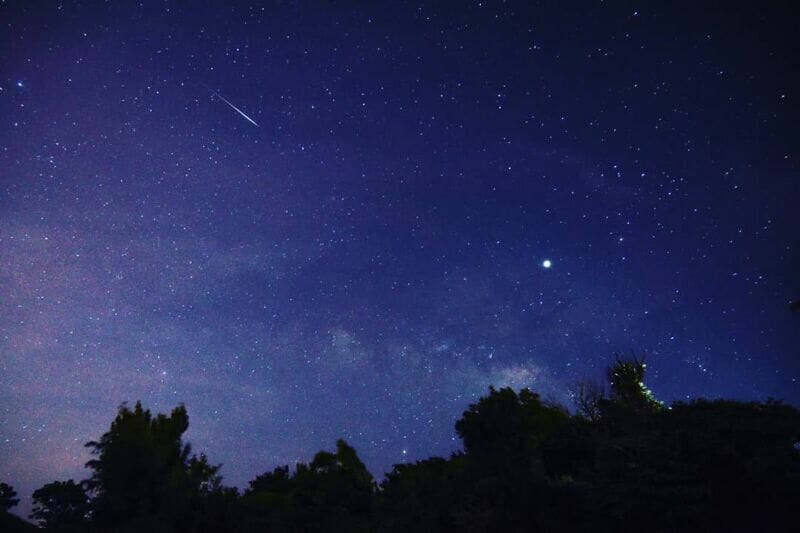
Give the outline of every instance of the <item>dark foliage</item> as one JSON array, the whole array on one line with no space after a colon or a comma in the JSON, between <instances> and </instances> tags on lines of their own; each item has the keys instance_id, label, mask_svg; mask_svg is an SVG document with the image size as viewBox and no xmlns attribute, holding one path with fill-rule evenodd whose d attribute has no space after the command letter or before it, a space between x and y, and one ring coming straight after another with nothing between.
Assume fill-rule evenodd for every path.
<instances>
[{"instance_id":1,"label":"dark foliage","mask_svg":"<svg viewBox=\"0 0 800 533\"><path fill-rule=\"evenodd\" d=\"M13 487L5 483L0 482L0 532L7 533L20 533L34 531L39 531L33 525L10 513L9 510L19 503L16 492Z\"/></svg>"},{"instance_id":2,"label":"dark foliage","mask_svg":"<svg viewBox=\"0 0 800 533\"><path fill-rule=\"evenodd\" d=\"M309 464L298 463L294 475L290 476L288 467L276 468L273 472L264 474L253 480L242 498L246 519L241 525L242 531L369 531L372 523L375 486L372 476L358 457L355 450L342 440L338 440L335 453L320 451Z\"/></svg>"},{"instance_id":3,"label":"dark foliage","mask_svg":"<svg viewBox=\"0 0 800 533\"><path fill-rule=\"evenodd\" d=\"M87 443L97 457L86 464L94 473L85 483L92 497L92 523L101 529L111 531L206 531L219 514L224 514L229 491L222 490L217 472L220 466L210 465L204 455L191 456L191 446L182 442L182 435L188 428L188 416L183 406L176 407L169 416L159 414L155 418L137 402L133 410L124 405L120 409L108 432L101 437L100 441Z\"/></svg>"},{"instance_id":4,"label":"dark foliage","mask_svg":"<svg viewBox=\"0 0 800 533\"><path fill-rule=\"evenodd\" d=\"M45 485L33 492L33 508L30 518L37 522L41 528L50 531L68 532L73 531L83 531L88 524L89 512L89 500L84 488L72 480L64 482L57 481Z\"/></svg>"},{"instance_id":5,"label":"dark foliage","mask_svg":"<svg viewBox=\"0 0 800 533\"><path fill-rule=\"evenodd\" d=\"M244 492L222 486L218 471L203 455L195 456L181 438L189 423L184 407L154 417L138 403L132 410L123 405L108 432L90 446L97 457L87 464L93 474L82 486L71 481L50 483L35 492L33 518L49 531L245 532L554 531L793 531L800 518L800 410L778 402L695 401L664 407L644 385L644 361L620 358L608 371L608 387L586 382L576 393L577 414L543 400L530 390L495 389L468 408L454 426L464 445L463 453L395 466L378 486L353 448L341 439L333 452L321 451L308 463L280 467L255 477ZM12 487L1 483L2 531L26 531L27 524L6 513L17 501Z\"/></svg>"},{"instance_id":6,"label":"dark foliage","mask_svg":"<svg viewBox=\"0 0 800 533\"><path fill-rule=\"evenodd\" d=\"M15 506L19 503L16 492L13 487L5 483L0 483L0 511L5 512Z\"/></svg>"}]
</instances>

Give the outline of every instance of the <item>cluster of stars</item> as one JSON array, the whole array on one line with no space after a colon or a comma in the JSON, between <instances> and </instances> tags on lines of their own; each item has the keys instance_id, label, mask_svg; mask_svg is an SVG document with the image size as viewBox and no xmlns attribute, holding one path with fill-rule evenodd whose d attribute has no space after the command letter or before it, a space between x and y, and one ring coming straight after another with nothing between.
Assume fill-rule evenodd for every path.
<instances>
[{"instance_id":1,"label":"cluster of stars","mask_svg":"<svg viewBox=\"0 0 800 533\"><path fill-rule=\"evenodd\" d=\"M158 412L186 403L193 446L224 466L226 482L238 485L279 464L303 461L341 436L348 439L378 478L394 463L449 453L459 446L452 422L490 386L528 387L568 405L574 381L601 375L617 350L648 352L648 387L663 401L696 396L781 397L797 403L798 364L788 358L800 341L796 319L784 303L799 296L796 231L800 218L787 200L796 197L796 73L785 61L788 35L779 9L761 7L758 16L775 26L768 35L740 22L748 13L697 11L691 28L680 8L668 4L635 10L603 3L587 6L581 17L558 6L533 6L523 2L478 2L451 9L436 4L342 7L85 5L66 2L48 7L18 3L0 8L7 26L0 54L8 78L0 81L0 391L0 478L12 481L22 495L57 477L83 477L84 442L102 434L120 402L140 400Z\"/></svg>"}]
</instances>

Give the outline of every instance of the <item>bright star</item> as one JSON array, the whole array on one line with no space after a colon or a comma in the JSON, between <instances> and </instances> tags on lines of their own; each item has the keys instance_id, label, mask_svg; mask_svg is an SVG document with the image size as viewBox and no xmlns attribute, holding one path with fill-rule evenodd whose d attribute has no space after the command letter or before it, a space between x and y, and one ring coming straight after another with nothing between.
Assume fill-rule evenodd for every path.
<instances>
[{"instance_id":1,"label":"bright star","mask_svg":"<svg viewBox=\"0 0 800 533\"><path fill-rule=\"evenodd\" d=\"M542 262L542 267L548 269L552 266L552 262L548 259L547 259Z\"/></svg>"}]
</instances>

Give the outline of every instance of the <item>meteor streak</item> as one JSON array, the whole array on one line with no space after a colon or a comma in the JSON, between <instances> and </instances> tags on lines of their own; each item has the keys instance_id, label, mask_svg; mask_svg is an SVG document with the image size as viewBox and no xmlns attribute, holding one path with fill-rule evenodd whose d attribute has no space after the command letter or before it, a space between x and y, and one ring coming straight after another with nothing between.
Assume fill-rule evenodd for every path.
<instances>
[{"instance_id":1,"label":"meteor streak","mask_svg":"<svg viewBox=\"0 0 800 533\"><path fill-rule=\"evenodd\" d=\"M216 91L207 86L204 84L202 85L212 93L218 97L229 106L232 108L244 118L256 127L260 127L256 122L241 110L229 101Z\"/></svg>"}]
</instances>

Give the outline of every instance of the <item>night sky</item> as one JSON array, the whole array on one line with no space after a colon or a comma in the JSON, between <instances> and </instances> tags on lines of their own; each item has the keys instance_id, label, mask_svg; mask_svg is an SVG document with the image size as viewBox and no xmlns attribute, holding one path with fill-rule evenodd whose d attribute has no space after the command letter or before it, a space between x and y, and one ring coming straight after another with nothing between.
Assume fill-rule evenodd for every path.
<instances>
[{"instance_id":1,"label":"night sky","mask_svg":"<svg viewBox=\"0 0 800 533\"><path fill-rule=\"evenodd\" d=\"M283 3L267 6L213 2L18 2L0 4L0 479L17 487L26 514L30 491L53 479L85 478L86 442L103 434L124 400L164 412L184 402L191 418L187 439L222 467L226 483L239 486L275 465L306 461L341 437L353 445L378 479L395 463L448 454L460 446L452 424L490 385L526 387L567 405L578 380L601 377L617 351L647 353L649 388L665 402L700 396L800 401L800 313L789 311L789 301L800 296L800 235L798 18L786 8L707 3L512 2L414 3Z\"/></svg>"}]
</instances>

